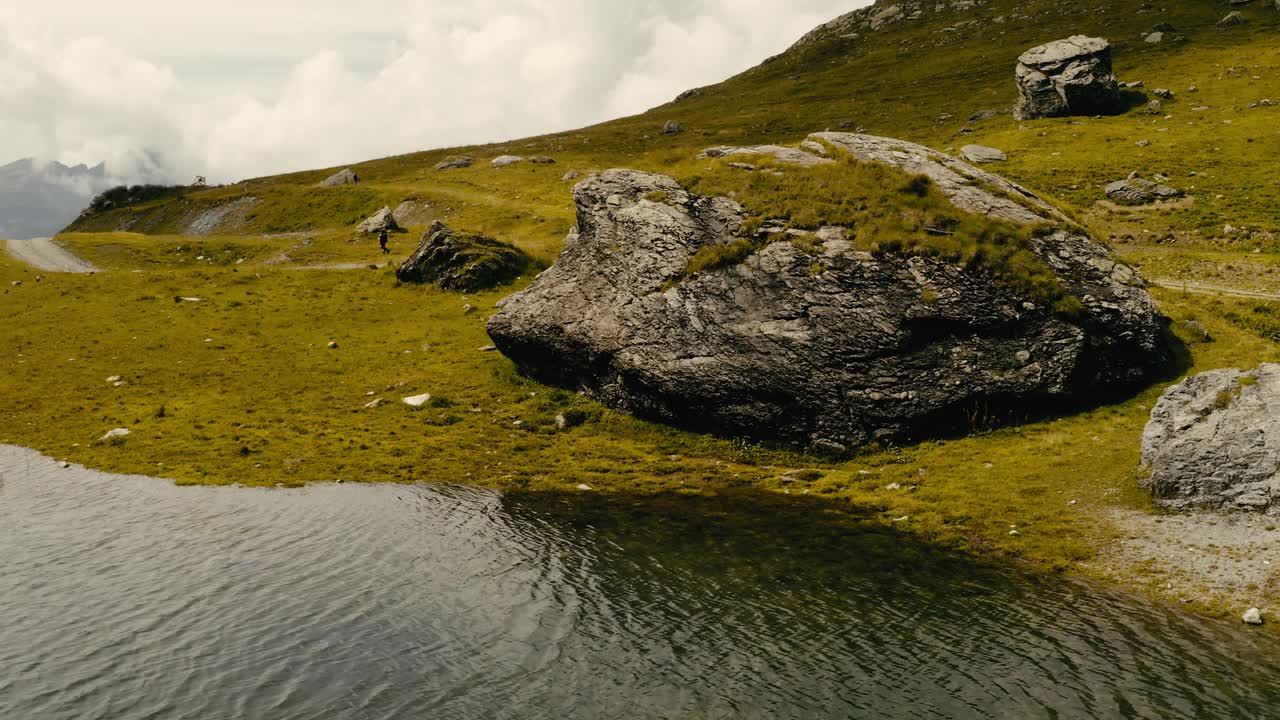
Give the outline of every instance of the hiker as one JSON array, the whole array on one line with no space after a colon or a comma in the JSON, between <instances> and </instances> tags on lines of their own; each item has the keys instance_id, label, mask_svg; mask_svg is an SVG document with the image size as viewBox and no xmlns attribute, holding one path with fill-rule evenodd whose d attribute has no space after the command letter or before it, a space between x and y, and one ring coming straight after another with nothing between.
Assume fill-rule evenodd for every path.
<instances>
[{"instance_id":1,"label":"hiker","mask_svg":"<svg viewBox=\"0 0 1280 720\"><path fill-rule=\"evenodd\" d=\"M379 234L379 245L383 254L389 254L388 243L388 230L384 227Z\"/></svg>"}]
</instances>

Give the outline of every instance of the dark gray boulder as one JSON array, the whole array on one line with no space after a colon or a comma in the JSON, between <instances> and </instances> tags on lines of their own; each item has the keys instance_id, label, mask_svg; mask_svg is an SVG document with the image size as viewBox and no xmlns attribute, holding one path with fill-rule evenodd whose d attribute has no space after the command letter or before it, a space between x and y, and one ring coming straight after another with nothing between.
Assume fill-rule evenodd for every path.
<instances>
[{"instance_id":1,"label":"dark gray boulder","mask_svg":"<svg viewBox=\"0 0 1280 720\"><path fill-rule=\"evenodd\" d=\"M518 248L479 234L454 231L437 221L425 233L418 249L397 269L397 278L403 282L419 284L433 283L444 289L466 292L477 292L510 283L522 275L531 265L530 258Z\"/></svg>"},{"instance_id":2,"label":"dark gray boulder","mask_svg":"<svg viewBox=\"0 0 1280 720\"><path fill-rule=\"evenodd\" d=\"M1019 58L1016 75L1020 96L1014 112L1018 120L1076 115L1092 115L1117 113L1124 110L1116 78L1113 72L1111 47L1105 39L1082 36L1073 36L1031 49Z\"/></svg>"},{"instance_id":3,"label":"dark gray boulder","mask_svg":"<svg viewBox=\"0 0 1280 720\"><path fill-rule=\"evenodd\" d=\"M1062 314L976 270L935 258L860 251L841 227L818 230L808 250L786 240L757 247L736 264L685 276L689 261L701 248L742 244L744 213L736 201L694 196L668 176L613 169L582 182L574 189L580 232L570 238L559 260L527 289L505 300L487 326L495 345L527 375L551 384L584 390L612 407L678 426L725 435L777 441L838 453L872 442L937 432L943 422L982 405L1036 405L1142 381L1167 361L1164 322L1136 274L1033 193L964 162L912 143L864 135L821 133L810 138L868 161L890 164L906 172L927 175L959 209L1045 229L1031 241L1034 253L1084 305L1077 315Z\"/></svg>"},{"instance_id":4,"label":"dark gray boulder","mask_svg":"<svg viewBox=\"0 0 1280 720\"><path fill-rule=\"evenodd\" d=\"M1280 365L1266 364L1249 374L1233 368L1195 375L1168 389L1153 409L1142 440L1142 463L1152 471L1146 483L1160 505L1174 509L1219 509L1261 511L1274 509L1280 499Z\"/></svg>"}]
</instances>

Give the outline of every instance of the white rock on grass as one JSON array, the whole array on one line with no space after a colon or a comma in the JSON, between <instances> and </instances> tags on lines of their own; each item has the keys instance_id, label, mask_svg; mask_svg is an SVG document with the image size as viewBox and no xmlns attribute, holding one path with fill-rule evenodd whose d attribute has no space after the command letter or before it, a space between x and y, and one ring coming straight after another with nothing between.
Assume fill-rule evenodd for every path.
<instances>
[{"instance_id":1,"label":"white rock on grass","mask_svg":"<svg viewBox=\"0 0 1280 720\"><path fill-rule=\"evenodd\" d=\"M500 168L520 163L524 161L523 157L508 155L504 155L496 158L491 161L491 167L496 168Z\"/></svg>"},{"instance_id":2,"label":"white rock on grass","mask_svg":"<svg viewBox=\"0 0 1280 720\"><path fill-rule=\"evenodd\" d=\"M1244 623L1251 625L1263 625L1263 618L1260 609L1256 608L1251 608L1245 612L1242 619Z\"/></svg>"},{"instance_id":3,"label":"white rock on grass","mask_svg":"<svg viewBox=\"0 0 1280 720\"><path fill-rule=\"evenodd\" d=\"M100 442L106 442L115 439L130 436L131 432L128 428L118 428L110 431L100 438Z\"/></svg>"},{"instance_id":4,"label":"white rock on grass","mask_svg":"<svg viewBox=\"0 0 1280 720\"><path fill-rule=\"evenodd\" d=\"M998 149L977 145L967 145L961 148L962 156L970 162L978 163L999 162L1003 162L1008 160L1007 154Z\"/></svg>"},{"instance_id":5,"label":"white rock on grass","mask_svg":"<svg viewBox=\"0 0 1280 720\"><path fill-rule=\"evenodd\" d=\"M432 399L432 395L428 393L403 398L403 403L412 407L423 407Z\"/></svg>"}]
</instances>

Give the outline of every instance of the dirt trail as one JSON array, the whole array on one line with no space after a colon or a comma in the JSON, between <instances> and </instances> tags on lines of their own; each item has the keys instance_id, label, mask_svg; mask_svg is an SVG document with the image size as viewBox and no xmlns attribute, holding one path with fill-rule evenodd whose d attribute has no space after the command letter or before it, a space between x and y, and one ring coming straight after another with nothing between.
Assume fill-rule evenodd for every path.
<instances>
[{"instance_id":1,"label":"dirt trail","mask_svg":"<svg viewBox=\"0 0 1280 720\"><path fill-rule=\"evenodd\" d=\"M1168 279L1152 278L1146 278L1149 284L1167 289L1183 291L1193 293L1262 300L1280 301L1280 294L1270 293L1209 284Z\"/></svg>"},{"instance_id":2,"label":"dirt trail","mask_svg":"<svg viewBox=\"0 0 1280 720\"><path fill-rule=\"evenodd\" d=\"M9 240L6 244L8 253L14 258L39 270L47 272L84 274L99 272L98 268L74 255L55 243L48 237L28 240Z\"/></svg>"}]
</instances>

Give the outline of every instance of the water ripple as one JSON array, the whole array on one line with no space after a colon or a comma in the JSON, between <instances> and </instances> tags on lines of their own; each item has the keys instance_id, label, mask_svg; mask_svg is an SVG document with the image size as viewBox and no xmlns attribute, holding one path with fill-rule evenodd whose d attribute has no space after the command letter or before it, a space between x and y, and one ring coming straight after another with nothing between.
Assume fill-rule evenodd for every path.
<instances>
[{"instance_id":1,"label":"water ripple","mask_svg":"<svg viewBox=\"0 0 1280 720\"><path fill-rule=\"evenodd\" d=\"M175 487L159 481L62 468L28 450L0 448L0 717L137 719L234 717L303 720L326 718L779 718L836 717L971 718L1267 718L1280 698L1280 656L1270 641L1142 601L1063 581L1025 578L964 565L944 571L909 560L921 556L906 537L867 542L856 533L816 526L759 532L774 507L741 518L743 508L664 511L630 505L498 494L473 488L323 486L285 491Z\"/></svg>"}]
</instances>

